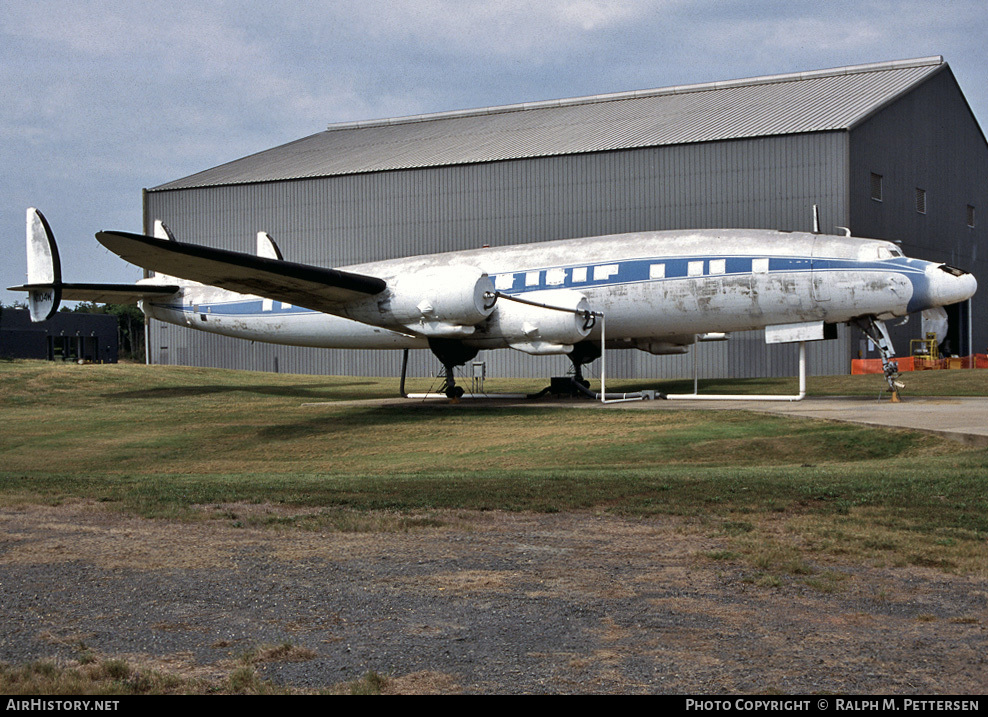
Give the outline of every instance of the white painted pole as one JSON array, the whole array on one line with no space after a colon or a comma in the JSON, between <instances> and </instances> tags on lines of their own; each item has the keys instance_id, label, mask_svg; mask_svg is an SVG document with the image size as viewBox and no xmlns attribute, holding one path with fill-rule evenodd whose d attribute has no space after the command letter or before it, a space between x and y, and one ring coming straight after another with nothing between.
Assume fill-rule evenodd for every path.
<instances>
[{"instance_id":1,"label":"white painted pole","mask_svg":"<svg viewBox=\"0 0 988 717\"><path fill-rule=\"evenodd\" d=\"M614 398L608 399L606 392L606 349L605 345L606 333L606 324L604 316L602 312L599 316L601 320L601 384L600 399L603 404L622 402L639 401L645 400L645 396L641 393L635 394L621 394L621 398Z\"/></svg>"},{"instance_id":2,"label":"white painted pole","mask_svg":"<svg viewBox=\"0 0 988 717\"><path fill-rule=\"evenodd\" d=\"M692 394L667 394L665 399L674 400L713 400L756 401L783 401L794 402L804 400L806 393L806 357L805 342L800 341L799 346L799 393L795 395L745 395L735 394L731 395L717 394L700 395L696 393Z\"/></svg>"},{"instance_id":3,"label":"white painted pole","mask_svg":"<svg viewBox=\"0 0 988 717\"><path fill-rule=\"evenodd\" d=\"M606 387L605 383L606 379L606 347L605 343L606 333L606 321L604 315L600 314L601 326L601 390L600 394L602 403L606 403L605 397L606 393Z\"/></svg>"}]
</instances>

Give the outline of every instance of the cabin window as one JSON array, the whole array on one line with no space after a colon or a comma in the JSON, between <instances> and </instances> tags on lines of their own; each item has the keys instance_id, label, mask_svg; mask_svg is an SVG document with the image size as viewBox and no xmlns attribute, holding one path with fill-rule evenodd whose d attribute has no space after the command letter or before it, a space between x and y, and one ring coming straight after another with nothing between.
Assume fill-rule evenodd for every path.
<instances>
[{"instance_id":1,"label":"cabin window","mask_svg":"<svg viewBox=\"0 0 988 717\"><path fill-rule=\"evenodd\" d=\"M975 227L975 207L971 205L967 205L966 212L966 223L968 227L973 228Z\"/></svg>"},{"instance_id":2,"label":"cabin window","mask_svg":"<svg viewBox=\"0 0 988 717\"><path fill-rule=\"evenodd\" d=\"M577 267L572 270L572 275L571 277L573 282L585 282L587 279L587 267Z\"/></svg>"},{"instance_id":3,"label":"cabin window","mask_svg":"<svg viewBox=\"0 0 988 717\"><path fill-rule=\"evenodd\" d=\"M606 280L618 273L619 268L617 264L612 264L610 265L603 265L594 267L593 278L596 281Z\"/></svg>"},{"instance_id":4,"label":"cabin window","mask_svg":"<svg viewBox=\"0 0 988 717\"><path fill-rule=\"evenodd\" d=\"M716 259L710 261L709 270L710 275L726 274L726 259Z\"/></svg>"},{"instance_id":5,"label":"cabin window","mask_svg":"<svg viewBox=\"0 0 988 717\"><path fill-rule=\"evenodd\" d=\"M664 262L659 264L651 264L649 268L649 279L661 279L665 278L665 266Z\"/></svg>"},{"instance_id":6,"label":"cabin window","mask_svg":"<svg viewBox=\"0 0 988 717\"><path fill-rule=\"evenodd\" d=\"M531 272L527 272L525 276L525 286L535 286L539 285L540 279L540 271L533 271Z\"/></svg>"},{"instance_id":7,"label":"cabin window","mask_svg":"<svg viewBox=\"0 0 988 717\"><path fill-rule=\"evenodd\" d=\"M688 263L687 270L688 276L692 277L699 276L703 276L704 261L690 261Z\"/></svg>"},{"instance_id":8,"label":"cabin window","mask_svg":"<svg viewBox=\"0 0 988 717\"><path fill-rule=\"evenodd\" d=\"M547 285L561 285L565 282L566 276L565 269L551 269L546 271L546 281Z\"/></svg>"},{"instance_id":9,"label":"cabin window","mask_svg":"<svg viewBox=\"0 0 988 717\"><path fill-rule=\"evenodd\" d=\"M919 188L915 188L915 204L916 212L922 214L927 214L927 203L926 190Z\"/></svg>"},{"instance_id":10,"label":"cabin window","mask_svg":"<svg viewBox=\"0 0 988 717\"><path fill-rule=\"evenodd\" d=\"M870 176L871 199L879 202L883 201L883 176L872 172Z\"/></svg>"},{"instance_id":11,"label":"cabin window","mask_svg":"<svg viewBox=\"0 0 988 717\"><path fill-rule=\"evenodd\" d=\"M769 270L769 259L767 258L752 259L752 273L767 273Z\"/></svg>"}]
</instances>

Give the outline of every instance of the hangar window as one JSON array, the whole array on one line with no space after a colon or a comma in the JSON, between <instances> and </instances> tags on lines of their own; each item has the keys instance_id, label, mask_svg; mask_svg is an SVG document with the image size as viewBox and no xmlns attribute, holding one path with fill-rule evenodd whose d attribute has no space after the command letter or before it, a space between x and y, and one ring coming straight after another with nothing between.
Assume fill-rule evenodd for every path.
<instances>
[{"instance_id":1,"label":"hangar window","mask_svg":"<svg viewBox=\"0 0 988 717\"><path fill-rule=\"evenodd\" d=\"M879 202L883 201L883 176L875 173L871 173L871 179L870 183L871 187L871 199Z\"/></svg>"},{"instance_id":2,"label":"hangar window","mask_svg":"<svg viewBox=\"0 0 988 717\"><path fill-rule=\"evenodd\" d=\"M967 217L966 222L968 227L973 228L975 227L975 207L971 205L967 205L967 211L966 215Z\"/></svg>"},{"instance_id":3,"label":"hangar window","mask_svg":"<svg viewBox=\"0 0 988 717\"><path fill-rule=\"evenodd\" d=\"M915 193L915 206L917 213L923 214L927 214L927 205L926 190L920 188L916 188Z\"/></svg>"}]
</instances>

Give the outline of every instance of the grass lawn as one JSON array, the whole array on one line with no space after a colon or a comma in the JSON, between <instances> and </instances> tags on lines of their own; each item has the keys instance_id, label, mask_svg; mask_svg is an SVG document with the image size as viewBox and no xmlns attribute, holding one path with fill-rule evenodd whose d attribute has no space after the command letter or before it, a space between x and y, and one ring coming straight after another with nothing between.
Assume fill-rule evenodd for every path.
<instances>
[{"instance_id":1,"label":"grass lawn","mask_svg":"<svg viewBox=\"0 0 988 717\"><path fill-rule=\"evenodd\" d=\"M81 499L102 501L145 516L190 519L202 516L201 505L235 503L273 503L297 508L297 527L338 525L341 512L386 511L409 515L449 509L529 511L610 511L625 515L680 515L732 536L740 555L763 550L781 520L808 554L925 565L956 571L988 572L985 539L988 534L988 451L966 449L927 434L739 412L591 409L539 403L508 408L470 401L454 403L354 404L353 400L396 395L395 379L301 376L164 366L59 364L46 362L0 361L0 506ZM909 374L910 395L987 395L988 371L940 371ZM811 377L810 394L872 394L880 390L881 376ZM791 394L793 378L703 383L701 390ZM488 391L538 390L539 382L489 381ZM685 387L662 381L647 386L676 393ZM643 383L614 381L614 390L631 390Z\"/></svg>"}]
</instances>

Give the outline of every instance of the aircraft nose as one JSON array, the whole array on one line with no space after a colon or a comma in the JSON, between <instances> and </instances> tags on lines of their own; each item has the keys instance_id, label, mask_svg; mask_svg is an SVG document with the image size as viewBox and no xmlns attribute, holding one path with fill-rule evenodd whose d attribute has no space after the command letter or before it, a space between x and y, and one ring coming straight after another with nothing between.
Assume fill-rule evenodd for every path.
<instances>
[{"instance_id":1,"label":"aircraft nose","mask_svg":"<svg viewBox=\"0 0 988 717\"><path fill-rule=\"evenodd\" d=\"M973 274L945 264L931 266L927 273L930 280L931 293L938 306L945 306L963 301L973 296L977 289L977 282Z\"/></svg>"}]
</instances>

